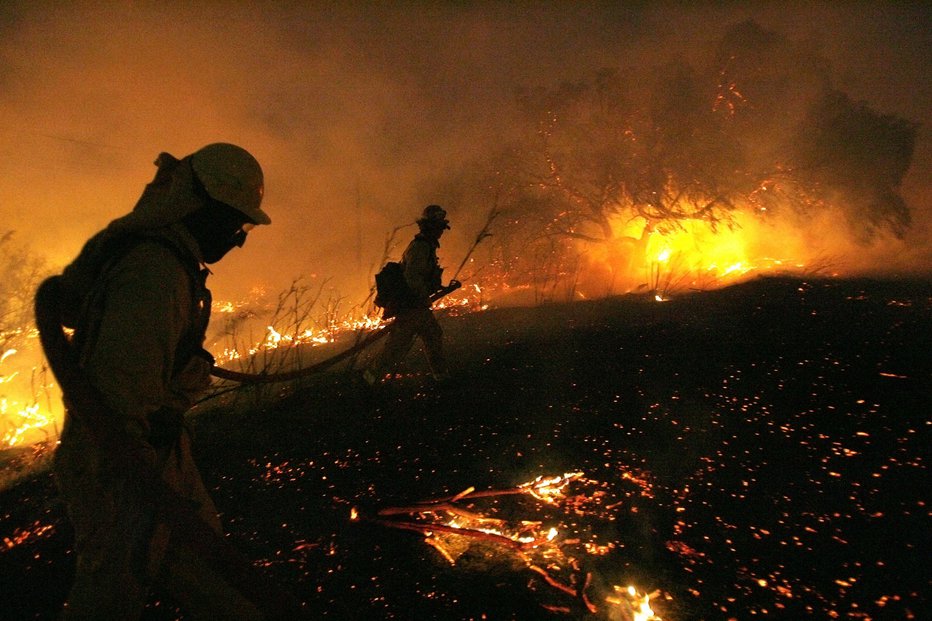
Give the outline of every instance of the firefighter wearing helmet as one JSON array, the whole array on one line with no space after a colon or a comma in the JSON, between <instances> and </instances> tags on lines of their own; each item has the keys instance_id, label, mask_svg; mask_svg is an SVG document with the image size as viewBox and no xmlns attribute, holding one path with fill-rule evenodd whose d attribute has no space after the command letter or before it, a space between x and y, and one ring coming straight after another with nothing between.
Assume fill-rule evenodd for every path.
<instances>
[{"instance_id":1,"label":"firefighter wearing helmet","mask_svg":"<svg viewBox=\"0 0 932 621\"><path fill-rule=\"evenodd\" d=\"M244 243L250 228L271 222L261 205L264 191L263 171L251 153L234 144L214 143L180 159L163 152L156 160L157 172L130 213L115 220L90 239L60 277L62 306L74 312L63 313L61 324L74 329L72 345L82 377L101 396L114 431L129 439L128 446L109 446L88 422L92 418L64 394L68 411L55 459L55 477L75 530L76 574L63 612L63 619L136 619L141 615L153 583L169 591L186 613L196 618L263 618L258 606L216 575L189 550L178 547L163 516L172 509L147 496L129 472L115 468L112 453L127 450L156 470L170 487L197 508L198 515L218 536L223 536L217 512L192 458L190 441L182 417L208 386L213 359L202 347L211 307L205 264L213 264Z\"/></svg>"},{"instance_id":2,"label":"firefighter wearing helmet","mask_svg":"<svg viewBox=\"0 0 932 621\"><path fill-rule=\"evenodd\" d=\"M394 316L394 321L381 354L363 374L365 381L371 385L388 378L403 361L417 337L421 340L430 370L434 379L442 382L449 378L449 370L443 346L443 331L431 309L433 295L449 293L462 285L453 279L445 288L442 284L442 273L437 254L442 234L450 228L446 210L440 206L432 204L425 207L417 221L419 231L404 251L401 262L408 292L392 306L385 308L386 316Z\"/></svg>"}]
</instances>

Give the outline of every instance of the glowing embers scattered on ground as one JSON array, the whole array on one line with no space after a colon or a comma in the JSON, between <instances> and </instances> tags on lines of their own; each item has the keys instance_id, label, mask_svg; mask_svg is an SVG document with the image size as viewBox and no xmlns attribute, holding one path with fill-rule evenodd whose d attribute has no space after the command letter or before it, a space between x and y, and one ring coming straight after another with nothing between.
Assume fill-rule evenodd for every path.
<instances>
[{"instance_id":1,"label":"glowing embers scattered on ground","mask_svg":"<svg viewBox=\"0 0 932 621\"><path fill-rule=\"evenodd\" d=\"M2 546L0 546L0 552L11 549L23 544L28 544L45 537L51 536L54 531L54 526L50 524L46 524L36 521L28 527L15 529L11 535L2 539Z\"/></svg>"},{"instance_id":2,"label":"glowing embers scattered on ground","mask_svg":"<svg viewBox=\"0 0 932 621\"><path fill-rule=\"evenodd\" d=\"M704 426L722 440L699 460L699 467L674 489L661 490L671 497L676 519L667 549L678 556L685 572L696 579L688 591L695 599L709 599L724 616L790 614L836 618L877 619L878 608L916 599L917 595L889 581L890 592L866 602L857 592L886 583L885 573L902 562L898 556L911 553L914 544L907 533L896 541L888 534L902 528L905 534L929 512L900 481L918 481L928 470L921 449L921 429L900 412L860 395L869 390L845 377L855 372L853 359L840 357L827 345L815 344L802 356L770 355L753 364L724 367L720 387L704 394L713 410ZM672 405L659 408L659 416L675 422ZM800 396L790 401L798 410L788 410L784 393ZM821 557L818 575L812 570L811 558ZM724 576L733 576L732 583L718 582ZM915 618L907 608L902 618Z\"/></svg>"},{"instance_id":3,"label":"glowing embers scattered on ground","mask_svg":"<svg viewBox=\"0 0 932 621\"><path fill-rule=\"evenodd\" d=\"M591 518L609 520L620 502L609 502L599 483L585 478L582 471L553 476L542 476L511 488L478 491L471 487L452 496L417 502L410 505L381 508L374 516L365 516L355 507L350 510L350 520L375 523L386 527L416 532L450 564L455 565L462 556L475 547L483 547L486 553L500 556L512 566L529 573L528 588L558 596L557 602L549 598L539 604L551 613L603 615L608 618L638 621L657 621L661 619L651 608L651 599L660 593L646 594L633 585L605 587L604 575L594 580L594 570L586 558L605 555L623 545L616 541L601 542L596 534L573 518L583 515ZM627 479L643 490L650 487L645 478L632 476Z\"/></svg>"}]
</instances>

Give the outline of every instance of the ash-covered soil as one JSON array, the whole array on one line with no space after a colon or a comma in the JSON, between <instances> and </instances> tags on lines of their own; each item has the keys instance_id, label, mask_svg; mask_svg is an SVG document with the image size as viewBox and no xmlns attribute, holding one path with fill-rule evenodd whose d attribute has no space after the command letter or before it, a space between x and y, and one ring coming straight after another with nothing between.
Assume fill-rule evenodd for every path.
<instances>
[{"instance_id":1,"label":"ash-covered soil","mask_svg":"<svg viewBox=\"0 0 932 621\"><path fill-rule=\"evenodd\" d=\"M928 615L932 559L928 460L932 426L932 281L767 278L716 291L684 295L665 302L631 296L561 305L493 310L443 319L454 378L439 386L424 376L419 352L411 353L411 374L371 390L340 368L293 387L272 387L263 407L252 407L247 393L233 406L206 409L193 418L198 464L221 512L231 543L304 603L313 617L340 619L458 620L627 619L625 596L615 586L652 594L651 607L662 619L908 619ZM73 565L68 528L49 473L39 473L0 494L0 619L54 619L64 597ZM400 529L378 511L466 491L509 490L538 476L582 472L551 505L524 493L468 499L455 503L471 515L499 518L507 526L557 530L554 541L520 551L492 540L436 533L430 546L421 532ZM157 593L145 619L183 618ZM425 515L399 514L415 523Z\"/></svg>"}]
</instances>

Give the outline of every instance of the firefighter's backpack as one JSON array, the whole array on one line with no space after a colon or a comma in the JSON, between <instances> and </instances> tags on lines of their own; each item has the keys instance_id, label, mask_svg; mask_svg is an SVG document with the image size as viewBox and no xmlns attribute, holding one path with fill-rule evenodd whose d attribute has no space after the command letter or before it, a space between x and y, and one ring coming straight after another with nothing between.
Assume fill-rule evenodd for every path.
<instances>
[{"instance_id":1,"label":"firefighter's backpack","mask_svg":"<svg viewBox=\"0 0 932 621\"><path fill-rule=\"evenodd\" d=\"M400 262L388 261L375 276L376 288L375 304L381 308L396 306L412 296L404 275L404 267Z\"/></svg>"}]
</instances>

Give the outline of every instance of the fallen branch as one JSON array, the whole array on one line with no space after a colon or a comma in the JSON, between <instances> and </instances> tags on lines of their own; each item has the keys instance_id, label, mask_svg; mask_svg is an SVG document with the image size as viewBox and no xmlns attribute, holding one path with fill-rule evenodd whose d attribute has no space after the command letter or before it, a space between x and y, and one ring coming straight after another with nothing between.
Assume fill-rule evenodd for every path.
<instances>
[{"instance_id":1,"label":"fallen branch","mask_svg":"<svg viewBox=\"0 0 932 621\"><path fill-rule=\"evenodd\" d=\"M542 542L536 539L530 542L520 542L503 535L467 528L439 524L397 521L391 520L369 519L367 521L391 528L418 532L427 536L437 532L452 534L503 545L509 548L520 551L535 547Z\"/></svg>"},{"instance_id":2,"label":"fallen branch","mask_svg":"<svg viewBox=\"0 0 932 621\"><path fill-rule=\"evenodd\" d=\"M567 508L562 501L569 483L584 477L581 471L550 477L539 477L526 483L507 489L476 491L474 487L469 487L455 494L402 506L381 508L374 518L360 517L355 507L351 512L351 520L361 520L386 527L420 533L426 542L453 566L465 548L459 541L447 537L453 535L499 546L539 578L535 583L547 585L572 602L540 605L552 613L582 616L597 614L612 614L616 599L606 598L606 608L602 609L591 601L592 576L572 553L563 548L580 544L579 538L559 537L555 527L544 535L541 521L510 521L484 516L476 512L474 504L463 509L458 503L468 503L483 498L527 495L541 502ZM643 618L660 621L649 609L649 596L641 596L629 585L630 595L641 599L627 603L629 610L652 615ZM625 618L641 618L628 614Z\"/></svg>"}]
</instances>

